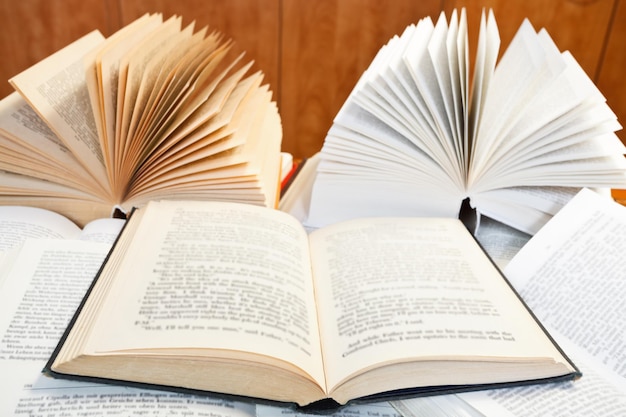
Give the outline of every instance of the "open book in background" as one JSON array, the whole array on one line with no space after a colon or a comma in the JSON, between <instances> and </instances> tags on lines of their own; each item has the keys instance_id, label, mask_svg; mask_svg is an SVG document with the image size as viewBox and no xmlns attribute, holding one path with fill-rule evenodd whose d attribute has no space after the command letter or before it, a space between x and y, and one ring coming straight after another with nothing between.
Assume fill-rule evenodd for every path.
<instances>
[{"instance_id":1,"label":"open book in background","mask_svg":"<svg viewBox=\"0 0 626 417\"><path fill-rule=\"evenodd\" d=\"M39 206L61 213L81 225L95 218L110 216L116 206L125 212L154 198L207 199L243 202L273 207L277 204L280 181L280 149L282 129L276 105L261 73L247 74L252 63L240 64L242 58L229 55L233 43L205 27L198 30L191 24L183 28L181 17L174 16L164 21L160 14L143 16L106 39L97 31L90 33L11 79L16 91L0 102L0 204Z\"/></svg>"},{"instance_id":2,"label":"open book in background","mask_svg":"<svg viewBox=\"0 0 626 417\"><path fill-rule=\"evenodd\" d=\"M438 397L404 400L393 404L407 417L469 416L482 417L532 417L553 411L552 415L567 416L620 417L626 415L626 307L624 303L626 296L626 208L589 190L583 189L516 254L504 269L504 273L542 322L580 368L584 376L576 383L515 388Z\"/></svg>"},{"instance_id":3,"label":"open book in background","mask_svg":"<svg viewBox=\"0 0 626 417\"><path fill-rule=\"evenodd\" d=\"M377 215L457 216L465 199L479 212L532 235L581 188L626 188L625 148L614 132L621 127L599 91L570 54L559 51L545 30L537 32L525 21L497 64L500 40L492 12L482 16L472 78L469 69L467 26L465 11L452 13L449 23L443 13L435 24L427 17L408 27L381 49L360 79L337 116L325 139L312 194L308 225L316 227L348 218Z\"/></svg>"}]
</instances>

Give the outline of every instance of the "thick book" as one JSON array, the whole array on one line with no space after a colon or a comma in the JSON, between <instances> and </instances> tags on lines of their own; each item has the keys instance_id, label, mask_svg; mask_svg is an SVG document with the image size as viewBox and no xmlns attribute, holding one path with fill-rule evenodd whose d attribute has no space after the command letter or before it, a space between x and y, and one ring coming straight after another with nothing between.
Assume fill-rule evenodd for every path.
<instances>
[{"instance_id":1,"label":"thick book","mask_svg":"<svg viewBox=\"0 0 626 417\"><path fill-rule=\"evenodd\" d=\"M598 89L569 52L561 52L544 29L536 31L528 20L524 21L505 51L500 52L500 40L493 12L483 13L478 32L478 41L470 56L467 15L463 9L448 16L442 13L437 21L427 17L410 26L383 46L359 80L335 118L325 138L312 194L308 225L317 227L354 217L386 215L399 216L457 216L463 201L468 198L477 212L532 235L583 187L624 189L626 182L626 149L615 133L621 126Z\"/></svg>"},{"instance_id":2,"label":"thick book","mask_svg":"<svg viewBox=\"0 0 626 417\"><path fill-rule=\"evenodd\" d=\"M462 223L454 218L375 218L352 220L308 233L289 213L248 204L170 200L150 203L134 211L44 370L55 377L86 379L194 392L216 393L293 404L310 410L352 403L416 395L573 379L581 375L576 367L559 348Z\"/></svg>"},{"instance_id":3,"label":"thick book","mask_svg":"<svg viewBox=\"0 0 626 417\"><path fill-rule=\"evenodd\" d=\"M107 217L116 210L123 213L152 199L170 198L233 201L275 207L279 199L282 129L277 107L260 71L251 72L252 65L235 52L234 43L218 32L190 24L183 27L180 15L164 20L161 14L147 14L106 38L96 29L9 80L16 91L0 101L0 204L42 207L62 214L82 226L95 218Z\"/></svg>"}]
</instances>

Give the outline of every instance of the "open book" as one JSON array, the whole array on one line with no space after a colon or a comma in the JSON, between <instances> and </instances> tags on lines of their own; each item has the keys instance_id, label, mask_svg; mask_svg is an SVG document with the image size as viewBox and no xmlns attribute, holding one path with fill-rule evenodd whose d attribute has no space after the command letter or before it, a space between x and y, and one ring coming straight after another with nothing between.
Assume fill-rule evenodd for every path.
<instances>
[{"instance_id":1,"label":"open book","mask_svg":"<svg viewBox=\"0 0 626 417\"><path fill-rule=\"evenodd\" d=\"M133 213L45 370L53 375L72 378L93 378L197 391L205 391L294 403L311 408L425 392L444 392L578 377L577 368L567 359L458 219L446 218L385 218L353 220L308 233L294 217L281 211L250 205L224 202L150 202Z\"/></svg>"},{"instance_id":2,"label":"open book","mask_svg":"<svg viewBox=\"0 0 626 417\"><path fill-rule=\"evenodd\" d=\"M282 129L276 105L261 73L246 74L253 63L240 64L242 56L231 58L232 42L205 28L195 31L193 23L183 28L181 17L174 16L164 21L160 14L143 16L106 39L97 31L88 34L11 79L16 92L0 101L0 204L39 206L62 214L81 225L95 218L110 216L116 207L125 212L154 198L210 199L242 202L275 207L278 199Z\"/></svg>"},{"instance_id":3,"label":"open book","mask_svg":"<svg viewBox=\"0 0 626 417\"><path fill-rule=\"evenodd\" d=\"M427 17L392 39L379 52L358 82L336 117L325 139L312 195L308 224L316 227L353 217L386 215L403 216L458 216L463 201L467 199L478 212L532 235L581 188L623 188L626 181L625 147L613 132L622 128L594 84L568 52L560 52L545 30L536 32L526 19L496 65L500 42L495 18L491 12L482 16L471 78L466 14L453 11L449 23L443 13L435 24Z\"/></svg>"}]
</instances>

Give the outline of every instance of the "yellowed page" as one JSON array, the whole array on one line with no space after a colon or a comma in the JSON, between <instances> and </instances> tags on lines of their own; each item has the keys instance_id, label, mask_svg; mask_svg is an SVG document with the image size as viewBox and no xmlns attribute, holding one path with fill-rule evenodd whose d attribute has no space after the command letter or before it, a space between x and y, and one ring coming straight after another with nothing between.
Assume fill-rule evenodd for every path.
<instances>
[{"instance_id":1,"label":"yellowed page","mask_svg":"<svg viewBox=\"0 0 626 417\"><path fill-rule=\"evenodd\" d=\"M119 64L123 57L139 42L162 23L162 16L156 15L145 16L126 26L112 37L107 39L106 43L97 52L93 58L93 64L96 70L97 78L97 92L100 106L98 112L102 122L101 140L105 157L109 179L112 183L112 178L114 155L114 144L116 128L116 120L118 103L123 103L123 97L125 90L125 78L120 76L120 72L125 69Z\"/></svg>"},{"instance_id":2,"label":"yellowed page","mask_svg":"<svg viewBox=\"0 0 626 417\"><path fill-rule=\"evenodd\" d=\"M116 43L122 38L128 35L139 26L145 23L149 20L149 15L145 14L133 22L129 25L122 28L106 39L97 47L88 52L83 59L85 75L89 97L99 138L101 138L101 145L106 166L110 166L109 155L109 144L104 140L106 137L106 123L105 106L101 88L102 78L97 63L97 56L104 50L110 47Z\"/></svg>"},{"instance_id":3,"label":"yellowed page","mask_svg":"<svg viewBox=\"0 0 626 417\"><path fill-rule=\"evenodd\" d=\"M172 17L165 22L145 40L137 45L132 51L124 57L121 66L124 70L122 76L125 80L125 92L123 98L123 103L118 103L115 142L115 162L120 160L119 154L127 148L126 140L131 126L131 122L135 123L138 119L137 115L142 114L144 107L153 88L163 64L173 49L179 47L179 42L191 36L193 28L189 27L184 31L180 31L182 19L178 17Z\"/></svg>"},{"instance_id":4,"label":"yellowed page","mask_svg":"<svg viewBox=\"0 0 626 417\"><path fill-rule=\"evenodd\" d=\"M237 123L229 123L234 119L240 121L241 117L235 119L235 115L241 114L241 107L253 111L244 105L245 99L259 86L260 78L251 77L240 83L236 83L237 79L232 79L220 86L221 94L215 94L201 110L212 113L215 117L206 116L209 120L185 138L181 137L172 142L169 147L166 145L156 150L146 161L135 176L134 186L159 177L167 167L171 167L182 158L194 153L196 155L195 160L211 156L241 144L241 139L234 143L229 139L239 127ZM216 143L221 140L221 144Z\"/></svg>"},{"instance_id":5,"label":"yellowed page","mask_svg":"<svg viewBox=\"0 0 626 417\"><path fill-rule=\"evenodd\" d=\"M144 92L148 97L143 96L140 90L139 108L135 108L127 136L119 152L116 156L117 175L120 182L128 182L136 166L144 144L143 139L145 132L149 127L156 108L163 99L167 88L172 81L177 66L190 49L202 41L204 35L201 30L182 42L167 55L167 59L160 65L158 76L149 90Z\"/></svg>"},{"instance_id":6,"label":"yellowed page","mask_svg":"<svg viewBox=\"0 0 626 417\"><path fill-rule=\"evenodd\" d=\"M212 101L210 99L224 78L239 60L229 63L227 68L221 73L217 75L212 74L219 65L229 50L230 44L222 45L202 62L200 64L198 70L198 74L194 75L190 83L186 86L186 90L175 106L166 117L163 124L155 135L158 140L156 147L159 147L175 130L184 125L188 129L192 129L206 120L205 115L207 114L204 108L207 104L211 105ZM239 78L244 74L239 73ZM193 120L188 120L193 117Z\"/></svg>"},{"instance_id":7,"label":"yellowed page","mask_svg":"<svg viewBox=\"0 0 626 417\"><path fill-rule=\"evenodd\" d=\"M145 352L155 349L173 353L173 349L197 349L200 355L232 357L268 357L270 362L285 361L287 369L295 366L323 385L322 364L306 233L295 219L285 213L249 205L233 205L226 203L162 201L149 203L132 239L124 251L123 258L114 257L111 264L116 270L106 269L99 279L104 285L112 279L112 284L88 337L86 350L93 354L130 349L139 349Z\"/></svg>"},{"instance_id":8,"label":"yellowed page","mask_svg":"<svg viewBox=\"0 0 626 417\"><path fill-rule=\"evenodd\" d=\"M159 133L167 123L171 122L179 111L184 111L185 97L192 93L195 82L202 73L204 68L202 67L215 53L220 52L224 53L223 46L218 49L218 39L214 36L210 36L191 48L184 58L179 62L175 69L171 80L159 101L155 105L149 122L140 135L141 145L138 155L141 161L147 153L158 145L161 139Z\"/></svg>"},{"instance_id":9,"label":"yellowed page","mask_svg":"<svg viewBox=\"0 0 626 417\"><path fill-rule=\"evenodd\" d=\"M50 127L77 159L91 174L103 188L108 189L108 181L104 164L104 160L90 103L82 59L88 52L102 43L104 38L100 32L93 31L52 55L12 78L10 82Z\"/></svg>"},{"instance_id":10,"label":"yellowed page","mask_svg":"<svg viewBox=\"0 0 626 417\"><path fill-rule=\"evenodd\" d=\"M243 199L270 207L276 207L279 188L280 146L282 135L280 119L276 105L270 101L271 93L264 87L253 92L253 96L245 102L239 112L247 116L232 124L234 130L233 134L209 145L186 154L146 176L141 178L141 182L134 183L131 194L133 198L145 198L149 195L158 195L158 189L163 194L180 198L179 193L183 193L188 198L209 198L228 199L228 188L239 189ZM247 181L247 176L254 180L252 187L248 184L238 184L242 181ZM242 193L241 188L249 188L248 193ZM216 187L216 181L224 185Z\"/></svg>"},{"instance_id":11,"label":"yellowed page","mask_svg":"<svg viewBox=\"0 0 626 417\"><path fill-rule=\"evenodd\" d=\"M87 191L84 183L80 181L80 178L76 178L72 172L46 158L46 155L23 146L17 142L9 140L0 133L0 152L2 155L2 160L0 160L0 170L44 180L52 184L58 184L74 188L83 192Z\"/></svg>"},{"instance_id":12,"label":"yellowed page","mask_svg":"<svg viewBox=\"0 0 626 417\"><path fill-rule=\"evenodd\" d=\"M168 140L168 144L155 150L142 166L137 175L137 181L146 173L170 164L172 160L189 151L194 151L209 146L214 142L233 133L236 127L229 125L241 102L250 91L260 85L261 80L258 75L249 76L246 80L240 81L240 77L247 71L248 65L238 71L219 85L215 91L203 105L174 131Z\"/></svg>"},{"instance_id":13,"label":"yellowed page","mask_svg":"<svg viewBox=\"0 0 626 417\"><path fill-rule=\"evenodd\" d=\"M259 138L264 138L271 137L276 139L271 146L262 146L259 152L264 155L256 160L259 164L260 175L263 189L267 199L266 204L269 207L278 207L281 193L281 186L280 182L281 176L281 160L280 151L282 139L282 128L280 116L277 106L275 102L270 102L267 107L266 112L261 127L258 131Z\"/></svg>"}]
</instances>

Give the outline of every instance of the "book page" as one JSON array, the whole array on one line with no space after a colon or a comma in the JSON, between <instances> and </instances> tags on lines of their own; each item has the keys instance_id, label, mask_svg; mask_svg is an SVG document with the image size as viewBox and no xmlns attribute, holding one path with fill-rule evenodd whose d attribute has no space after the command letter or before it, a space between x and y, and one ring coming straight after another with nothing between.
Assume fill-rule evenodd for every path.
<instances>
[{"instance_id":1,"label":"book page","mask_svg":"<svg viewBox=\"0 0 626 417\"><path fill-rule=\"evenodd\" d=\"M7 206L0 206L0 251L4 251L20 245L28 238L51 238L64 239L75 238L81 233L81 229L74 223L65 217L51 211L33 207Z\"/></svg>"},{"instance_id":2,"label":"book page","mask_svg":"<svg viewBox=\"0 0 626 417\"><path fill-rule=\"evenodd\" d=\"M525 20L501 58L496 67L482 98L481 112L479 122L475 127L475 140L473 144L473 150L470 162L468 188L478 187L479 182L485 174L486 168L492 161L493 156L503 144L507 144L507 130L518 121L523 109L531 99L529 86L546 80L546 72L540 71L548 68L547 59L545 52L539 43L536 33L530 23ZM531 91L536 94L536 89Z\"/></svg>"},{"instance_id":3,"label":"book page","mask_svg":"<svg viewBox=\"0 0 626 417\"><path fill-rule=\"evenodd\" d=\"M130 245L121 250L125 253L100 314L100 318L94 325L87 348L91 353L130 349L172 351L176 349L212 349L209 352L246 351L258 360L262 355L295 364L317 380L323 380L321 358L306 233L295 219L285 213L256 206L222 203L162 201L148 205ZM98 280L104 284L111 274L106 268ZM109 264L117 266L118 260L115 256Z\"/></svg>"},{"instance_id":4,"label":"book page","mask_svg":"<svg viewBox=\"0 0 626 417\"><path fill-rule=\"evenodd\" d=\"M34 207L20 206L0 206L0 289L6 276L6 270L11 268L23 244L30 239L78 239L112 244L116 238L123 225L124 221L120 219L100 219L92 222L83 229L65 217L52 211Z\"/></svg>"},{"instance_id":5,"label":"book page","mask_svg":"<svg viewBox=\"0 0 626 417\"><path fill-rule=\"evenodd\" d=\"M139 118L146 110L145 106L166 60L181 43L181 40L190 37L193 27L188 27L181 32L182 17L173 17L168 20L142 42L135 46L131 53L126 55L120 65L122 69L120 83L124 83L124 93L118 102L114 151L114 167L118 165L128 148L127 142L128 136L132 134ZM124 182L119 182L118 177L113 177L114 189L127 186ZM119 175L116 170L115 175Z\"/></svg>"},{"instance_id":6,"label":"book page","mask_svg":"<svg viewBox=\"0 0 626 417\"><path fill-rule=\"evenodd\" d=\"M104 37L97 31L93 31L33 66L12 78L10 82L50 127L72 153L103 187L107 187L107 179L102 151L91 106L82 59L84 55L103 41Z\"/></svg>"},{"instance_id":7,"label":"book page","mask_svg":"<svg viewBox=\"0 0 626 417\"><path fill-rule=\"evenodd\" d=\"M464 183L462 170L464 166L461 154L461 146L462 141L460 129L462 124L464 110L459 101L460 79L457 50L457 36L465 38L467 34L458 34L459 24L456 9L451 14L449 25L443 12L438 20L428 46L428 54L432 62L441 101L438 106L441 113L440 135L439 139L445 148L449 166L457 168L458 183Z\"/></svg>"},{"instance_id":8,"label":"book page","mask_svg":"<svg viewBox=\"0 0 626 417\"><path fill-rule=\"evenodd\" d=\"M75 239L97 241L112 244L126 220L110 218L97 219L85 225L83 229L67 218L54 212L36 207L16 206L0 206L0 252L19 246L27 239L41 239L45 238L64 239Z\"/></svg>"},{"instance_id":9,"label":"book page","mask_svg":"<svg viewBox=\"0 0 626 417\"><path fill-rule=\"evenodd\" d=\"M537 315L546 318L545 323L554 327L566 337L585 346L616 373L626 379L626 336L622 331L626 325L626 317L622 300L626 299L626 283L623 278L626 267L626 216L626 209L608 198L584 188L528 243L508 265L505 272Z\"/></svg>"},{"instance_id":10,"label":"book page","mask_svg":"<svg viewBox=\"0 0 626 417\"><path fill-rule=\"evenodd\" d=\"M462 145L452 137L458 137L457 119L463 119L460 94L448 99L444 93L460 87L465 74L450 71L450 61L455 63L463 61L466 21L455 22L453 30L448 31L445 18L442 13L435 27L430 18L421 19L416 26L408 26L401 36L394 37L378 53L355 87L335 118L325 140L313 189L307 227L320 227L350 218L377 216L457 216L461 201L465 198L465 163L460 156ZM439 85L439 79L446 82L444 88ZM451 111L445 110L448 102Z\"/></svg>"},{"instance_id":11,"label":"book page","mask_svg":"<svg viewBox=\"0 0 626 417\"><path fill-rule=\"evenodd\" d=\"M310 238L318 301L323 348L328 383L330 388L348 376L379 363L425 358L474 358L504 355L510 357L559 356L509 287L459 220L452 219L415 218L399 219L371 218L341 224L312 232Z\"/></svg>"},{"instance_id":12,"label":"book page","mask_svg":"<svg viewBox=\"0 0 626 417\"><path fill-rule=\"evenodd\" d=\"M147 157L134 175L133 188L139 186L150 178L159 180L164 173L163 169L171 165L175 162L182 166L213 155L229 148L222 146L216 146L217 142L228 142L227 138L232 135L237 128L233 126L226 128L233 118L242 102L254 89L259 87L261 81L260 76L254 77L248 77L245 81L239 82L247 68L243 68L219 86L218 90L202 105L202 115L195 115L181 125L182 131L178 131L158 148L154 149ZM201 152L203 156L194 158L188 161L184 159L187 155ZM132 188L129 194L133 193Z\"/></svg>"},{"instance_id":13,"label":"book page","mask_svg":"<svg viewBox=\"0 0 626 417\"><path fill-rule=\"evenodd\" d=\"M71 240L39 239L28 241L23 250L17 257L6 286L0 293L0 368L3 376L0 380L0 415L44 415L52 417L76 417L90 415L103 417L125 415L178 416L251 417L255 415L255 403L241 403L210 397L199 397L188 395L53 379L43 375L41 371L63 331L79 304L108 251L110 244L88 243Z\"/></svg>"}]
</instances>

